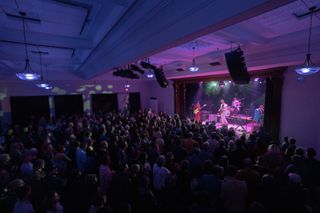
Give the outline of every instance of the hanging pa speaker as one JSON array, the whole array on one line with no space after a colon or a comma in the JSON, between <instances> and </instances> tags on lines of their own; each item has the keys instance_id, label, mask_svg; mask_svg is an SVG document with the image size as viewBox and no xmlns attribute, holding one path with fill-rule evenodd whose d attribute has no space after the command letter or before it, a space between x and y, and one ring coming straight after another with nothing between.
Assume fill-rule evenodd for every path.
<instances>
[{"instance_id":1,"label":"hanging pa speaker","mask_svg":"<svg viewBox=\"0 0 320 213\"><path fill-rule=\"evenodd\" d=\"M157 81L161 87L165 88L168 87L168 83L169 84L162 69L156 68L155 70L154 68L154 73Z\"/></svg>"},{"instance_id":2,"label":"hanging pa speaker","mask_svg":"<svg viewBox=\"0 0 320 213\"><path fill-rule=\"evenodd\" d=\"M250 80L250 76L248 72L243 54L243 51L239 48L235 50L227 53L225 53L225 55L226 61L230 75L233 81L237 84L248 84Z\"/></svg>"}]
</instances>

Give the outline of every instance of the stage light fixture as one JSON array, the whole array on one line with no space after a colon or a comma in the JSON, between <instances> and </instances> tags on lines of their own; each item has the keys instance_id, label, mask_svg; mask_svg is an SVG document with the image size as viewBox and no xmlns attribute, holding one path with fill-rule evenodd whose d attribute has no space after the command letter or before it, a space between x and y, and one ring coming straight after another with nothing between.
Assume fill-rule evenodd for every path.
<instances>
[{"instance_id":1,"label":"stage light fixture","mask_svg":"<svg viewBox=\"0 0 320 213\"><path fill-rule=\"evenodd\" d=\"M255 78L254 81L254 82L258 82L259 80L259 78Z\"/></svg>"},{"instance_id":2,"label":"stage light fixture","mask_svg":"<svg viewBox=\"0 0 320 213\"><path fill-rule=\"evenodd\" d=\"M219 83L219 87L223 88L224 86L225 88L225 84L224 81L220 81Z\"/></svg>"},{"instance_id":3,"label":"stage light fixture","mask_svg":"<svg viewBox=\"0 0 320 213\"><path fill-rule=\"evenodd\" d=\"M154 74L152 70L149 70L147 74L147 78L152 79L154 76Z\"/></svg>"},{"instance_id":4,"label":"stage light fixture","mask_svg":"<svg viewBox=\"0 0 320 213\"><path fill-rule=\"evenodd\" d=\"M130 65L131 69L132 70L138 72L142 74L144 74L144 70L143 70L139 67L136 65L132 64Z\"/></svg>"},{"instance_id":5,"label":"stage light fixture","mask_svg":"<svg viewBox=\"0 0 320 213\"><path fill-rule=\"evenodd\" d=\"M150 62L141 61L140 64L144 69L150 69L155 70L156 68L156 66L149 63Z\"/></svg>"},{"instance_id":6,"label":"stage light fixture","mask_svg":"<svg viewBox=\"0 0 320 213\"><path fill-rule=\"evenodd\" d=\"M308 40L308 44L306 58L304 62L304 66L299 68L295 69L296 73L300 75L309 75L317 73L320 70L320 66L314 65L311 60L311 50L310 52L311 44L311 38L312 22L312 18L317 8L315 7L311 7L310 9L309 7L310 18L309 33Z\"/></svg>"},{"instance_id":7,"label":"stage light fixture","mask_svg":"<svg viewBox=\"0 0 320 213\"><path fill-rule=\"evenodd\" d=\"M139 76L130 69L124 69L120 68L122 69L118 69L112 73L114 74L112 75L126 78L133 79L139 79Z\"/></svg>"}]
</instances>

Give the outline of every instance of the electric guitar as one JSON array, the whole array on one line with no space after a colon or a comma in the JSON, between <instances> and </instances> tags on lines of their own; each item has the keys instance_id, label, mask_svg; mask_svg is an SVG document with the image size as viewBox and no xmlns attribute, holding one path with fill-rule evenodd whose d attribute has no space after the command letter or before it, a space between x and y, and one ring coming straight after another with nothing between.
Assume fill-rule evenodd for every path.
<instances>
[{"instance_id":1,"label":"electric guitar","mask_svg":"<svg viewBox=\"0 0 320 213\"><path fill-rule=\"evenodd\" d=\"M225 113L225 116L230 116L230 107L228 106L224 108L218 110L218 115L222 116L220 115L223 113Z\"/></svg>"},{"instance_id":2,"label":"electric guitar","mask_svg":"<svg viewBox=\"0 0 320 213\"><path fill-rule=\"evenodd\" d=\"M196 114L200 112L203 108L207 106L207 104L204 104L203 106L199 108L195 108L193 111L194 114Z\"/></svg>"}]
</instances>

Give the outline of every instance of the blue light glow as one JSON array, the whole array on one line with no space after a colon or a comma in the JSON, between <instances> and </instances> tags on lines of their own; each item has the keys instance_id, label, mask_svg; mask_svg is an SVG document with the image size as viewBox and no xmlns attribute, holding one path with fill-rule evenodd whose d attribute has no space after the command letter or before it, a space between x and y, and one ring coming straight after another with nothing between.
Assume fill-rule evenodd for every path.
<instances>
[{"instance_id":1,"label":"blue light glow","mask_svg":"<svg viewBox=\"0 0 320 213\"><path fill-rule=\"evenodd\" d=\"M38 80L40 77L40 75L33 73L16 73L16 76L21 80L29 80L27 81Z\"/></svg>"},{"instance_id":2,"label":"blue light glow","mask_svg":"<svg viewBox=\"0 0 320 213\"><path fill-rule=\"evenodd\" d=\"M320 69L320 67L314 66L316 67L306 66L308 67L303 67L295 69L296 73L300 75L309 75L317 73Z\"/></svg>"}]
</instances>

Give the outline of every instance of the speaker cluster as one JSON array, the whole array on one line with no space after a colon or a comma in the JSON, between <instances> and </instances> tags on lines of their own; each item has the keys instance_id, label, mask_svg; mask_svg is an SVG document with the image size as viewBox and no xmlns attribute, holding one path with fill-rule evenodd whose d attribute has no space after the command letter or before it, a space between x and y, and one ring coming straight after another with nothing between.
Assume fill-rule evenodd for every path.
<instances>
[{"instance_id":1,"label":"speaker cluster","mask_svg":"<svg viewBox=\"0 0 320 213\"><path fill-rule=\"evenodd\" d=\"M229 52L225 53L226 62L228 67L229 72L232 79L236 84L248 84L250 81L250 76L247 69L244 56L243 55L243 51L239 48L236 49L236 50Z\"/></svg>"}]
</instances>

